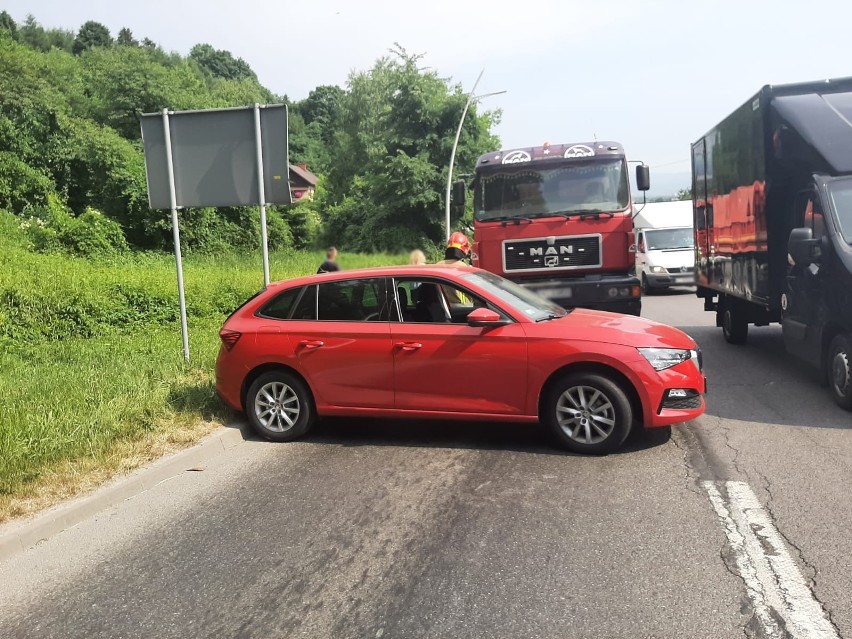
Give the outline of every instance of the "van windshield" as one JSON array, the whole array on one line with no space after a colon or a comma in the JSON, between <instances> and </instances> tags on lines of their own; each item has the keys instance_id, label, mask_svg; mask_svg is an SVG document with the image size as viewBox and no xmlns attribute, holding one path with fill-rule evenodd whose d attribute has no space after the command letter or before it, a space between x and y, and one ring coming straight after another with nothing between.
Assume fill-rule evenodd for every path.
<instances>
[{"instance_id":1,"label":"van windshield","mask_svg":"<svg viewBox=\"0 0 852 639\"><path fill-rule=\"evenodd\" d=\"M662 250L685 249L692 249L694 245L693 229L689 228L679 228L675 229L645 230L646 250Z\"/></svg>"},{"instance_id":2,"label":"van windshield","mask_svg":"<svg viewBox=\"0 0 852 639\"><path fill-rule=\"evenodd\" d=\"M852 178L843 178L829 183L828 188L830 195L831 202L841 234L847 244L852 244Z\"/></svg>"}]
</instances>

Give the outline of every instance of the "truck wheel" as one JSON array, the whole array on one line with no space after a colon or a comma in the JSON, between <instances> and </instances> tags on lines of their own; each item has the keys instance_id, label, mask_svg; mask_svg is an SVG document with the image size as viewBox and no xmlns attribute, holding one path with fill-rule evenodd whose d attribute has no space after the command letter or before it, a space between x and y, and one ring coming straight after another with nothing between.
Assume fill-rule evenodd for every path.
<instances>
[{"instance_id":1,"label":"truck wheel","mask_svg":"<svg viewBox=\"0 0 852 639\"><path fill-rule=\"evenodd\" d=\"M852 355L852 343L847 335L842 334L835 337L830 344L826 360L827 376L831 393L836 403L846 410L852 410L852 360L849 359Z\"/></svg>"},{"instance_id":2,"label":"truck wheel","mask_svg":"<svg viewBox=\"0 0 852 639\"><path fill-rule=\"evenodd\" d=\"M618 448L626 438L632 424L632 410L630 402L621 387L606 376L593 373L572 373L559 380L552 388L542 406L542 421L550 427L563 446L575 452L586 454L606 454Z\"/></svg>"},{"instance_id":3,"label":"truck wheel","mask_svg":"<svg viewBox=\"0 0 852 639\"><path fill-rule=\"evenodd\" d=\"M738 302L731 300L727 300L722 311L722 326L724 338L728 343L735 344L743 344L746 342L748 333L748 321L744 310Z\"/></svg>"}]
</instances>

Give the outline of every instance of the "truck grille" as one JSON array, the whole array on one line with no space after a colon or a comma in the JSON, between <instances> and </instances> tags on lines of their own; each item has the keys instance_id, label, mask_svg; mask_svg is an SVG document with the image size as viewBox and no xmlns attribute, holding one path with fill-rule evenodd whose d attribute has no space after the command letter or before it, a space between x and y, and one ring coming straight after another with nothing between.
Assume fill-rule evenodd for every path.
<instances>
[{"instance_id":1,"label":"truck grille","mask_svg":"<svg viewBox=\"0 0 852 639\"><path fill-rule=\"evenodd\" d=\"M597 267L601 266L601 235L590 235L534 238L518 240L507 240L503 241L504 272L530 271L555 271Z\"/></svg>"}]
</instances>

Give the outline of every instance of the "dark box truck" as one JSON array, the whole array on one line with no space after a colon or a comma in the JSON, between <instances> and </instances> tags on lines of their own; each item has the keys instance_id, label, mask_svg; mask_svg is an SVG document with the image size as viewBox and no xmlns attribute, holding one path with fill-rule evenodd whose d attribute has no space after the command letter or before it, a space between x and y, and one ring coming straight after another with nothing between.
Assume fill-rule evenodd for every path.
<instances>
[{"instance_id":1,"label":"dark box truck","mask_svg":"<svg viewBox=\"0 0 852 639\"><path fill-rule=\"evenodd\" d=\"M852 409L852 351L852 231L852 77L818 82L765 87L692 146L693 194L697 295L704 298L704 310L716 311L716 320L729 343L745 343L749 324L760 326L780 321L787 351L824 371L835 401L846 409Z\"/></svg>"}]
</instances>

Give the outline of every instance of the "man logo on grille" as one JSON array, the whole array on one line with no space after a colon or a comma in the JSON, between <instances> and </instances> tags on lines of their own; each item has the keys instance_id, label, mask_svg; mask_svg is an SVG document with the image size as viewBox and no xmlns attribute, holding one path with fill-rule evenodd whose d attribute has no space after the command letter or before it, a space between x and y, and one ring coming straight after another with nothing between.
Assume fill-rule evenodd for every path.
<instances>
[{"instance_id":1,"label":"man logo on grille","mask_svg":"<svg viewBox=\"0 0 852 639\"><path fill-rule=\"evenodd\" d=\"M548 267L554 267L558 266L559 262L559 257L556 255L547 255L544 260L544 265Z\"/></svg>"}]
</instances>

